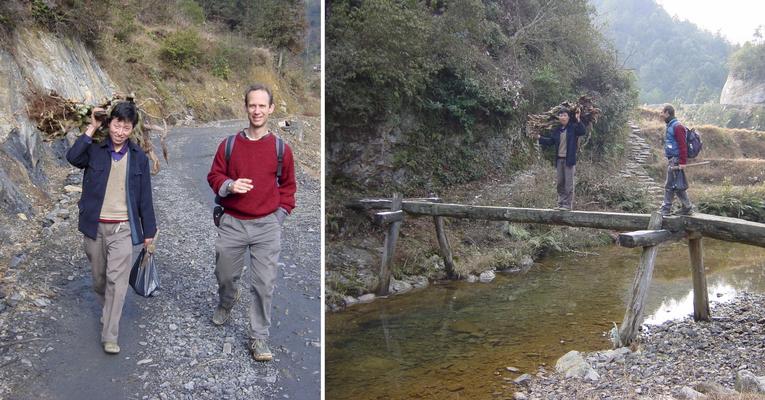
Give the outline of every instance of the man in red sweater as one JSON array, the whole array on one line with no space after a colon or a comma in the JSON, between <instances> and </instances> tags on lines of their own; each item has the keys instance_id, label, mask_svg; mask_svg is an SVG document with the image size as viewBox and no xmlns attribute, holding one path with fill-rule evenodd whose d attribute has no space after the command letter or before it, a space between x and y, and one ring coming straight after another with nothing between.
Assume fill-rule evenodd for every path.
<instances>
[{"instance_id":1,"label":"man in red sweater","mask_svg":"<svg viewBox=\"0 0 765 400\"><path fill-rule=\"evenodd\" d=\"M215 273L219 287L219 303L213 315L213 324L222 325L229 319L231 310L240 296L238 284L243 269L245 252L249 250L250 262L250 275L247 284L253 298L249 306L249 325L250 349L255 360L270 361L273 355L266 344L269 334L271 306L281 245L281 225L295 206L296 185L292 150L285 143L281 176L277 179L277 137L267 129L267 121L274 108L272 93L266 86L256 84L247 89L244 97L249 126L235 136L229 160L226 160L226 139L219 145L207 178L212 190L221 197L220 204L225 210L218 227L218 237L216 241L216 264Z\"/></svg>"},{"instance_id":2,"label":"man in red sweater","mask_svg":"<svg viewBox=\"0 0 765 400\"><path fill-rule=\"evenodd\" d=\"M677 213L681 215L691 215L693 212L693 207L687 193L688 185L684 171L687 160L686 128L675 118L675 111L673 105L665 104L660 115L666 124L664 145L665 155L668 160L667 178L665 184L665 193L663 203L660 209L661 215L669 215L671 210L674 196L677 195L682 205L681 209Z\"/></svg>"}]
</instances>

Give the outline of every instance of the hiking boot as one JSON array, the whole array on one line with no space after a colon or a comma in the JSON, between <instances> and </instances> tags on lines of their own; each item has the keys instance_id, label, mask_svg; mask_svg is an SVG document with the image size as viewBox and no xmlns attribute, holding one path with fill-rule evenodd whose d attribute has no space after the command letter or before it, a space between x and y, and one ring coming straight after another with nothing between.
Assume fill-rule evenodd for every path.
<instances>
[{"instance_id":1,"label":"hiking boot","mask_svg":"<svg viewBox=\"0 0 765 400\"><path fill-rule=\"evenodd\" d=\"M265 339L253 339L250 344L250 350L252 354L253 359L257 361L272 361L273 356L269 348Z\"/></svg>"},{"instance_id":2,"label":"hiking boot","mask_svg":"<svg viewBox=\"0 0 765 400\"><path fill-rule=\"evenodd\" d=\"M237 291L231 308L226 308L219 304L213 314L212 321L214 324L219 326L224 324L230 319L231 311L236 303L237 303L241 296L241 289L237 289Z\"/></svg>"},{"instance_id":3,"label":"hiking boot","mask_svg":"<svg viewBox=\"0 0 765 400\"><path fill-rule=\"evenodd\" d=\"M670 210L669 210L662 208L658 210L662 217L670 216L671 214Z\"/></svg>"},{"instance_id":4,"label":"hiking boot","mask_svg":"<svg viewBox=\"0 0 765 400\"><path fill-rule=\"evenodd\" d=\"M681 207L681 209L677 211L677 215L681 215L688 216L692 215L695 213L694 206L692 205L689 207Z\"/></svg>"},{"instance_id":5,"label":"hiking boot","mask_svg":"<svg viewBox=\"0 0 765 400\"><path fill-rule=\"evenodd\" d=\"M109 354L117 354L120 352L120 348L118 344L114 342L104 342L103 345L104 352L108 353Z\"/></svg>"}]
</instances>

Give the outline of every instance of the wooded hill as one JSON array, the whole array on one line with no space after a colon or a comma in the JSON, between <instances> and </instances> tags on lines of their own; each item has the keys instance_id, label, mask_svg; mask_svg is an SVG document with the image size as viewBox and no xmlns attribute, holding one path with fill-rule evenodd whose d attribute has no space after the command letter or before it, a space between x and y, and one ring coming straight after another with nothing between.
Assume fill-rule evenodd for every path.
<instances>
[{"instance_id":1,"label":"wooded hill","mask_svg":"<svg viewBox=\"0 0 765 400\"><path fill-rule=\"evenodd\" d=\"M137 0L114 1L32 0L8 0L0 2L0 45L12 49L15 31L28 29L45 31L72 38L85 44L120 90L135 93L137 99L155 99L154 108L147 110L156 115L168 116L171 123L191 113L198 121L241 116L241 92L248 84L258 81L271 85L279 102L277 110L283 113L319 112L320 79L310 66L317 61L318 35L309 35L309 27L314 24L319 0L260 1L218 0Z\"/></svg>"},{"instance_id":2,"label":"wooded hill","mask_svg":"<svg viewBox=\"0 0 765 400\"><path fill-rule=\"evenodd\" d=\"M618 52L619 65L635 70L640 91L640 102L651 104L670 102L693 103L718 102L720 93L728 75L728 57L735 48L721 36L702 30L692 23L672 17L654 0L590 0L598 11L597 21L608 38L613 41Z\"/></svg>"},{"instance_id":3,"label":"wooded hill","mask_svg":"<svg viewBox=\"0 0 765 400\"><path fill-rule=\"evenodd\" d=\"M618 143L624 140L627 114L635 104L636 94L630 72L621 69L612 49L592 23L593 9L585 0L536 1L530 0L404 1L386 0L366 1L334 0L327 3L326 56L327 163L329 183L368 191L394 187L425 191L457 183L525 169L538 158L534 143L523 134L527 115L541 113L565 100L573 101L585 94L593 99L604 115L593 128L586 152L597 159L619 151Z\"/></svg>"}]
</instances>

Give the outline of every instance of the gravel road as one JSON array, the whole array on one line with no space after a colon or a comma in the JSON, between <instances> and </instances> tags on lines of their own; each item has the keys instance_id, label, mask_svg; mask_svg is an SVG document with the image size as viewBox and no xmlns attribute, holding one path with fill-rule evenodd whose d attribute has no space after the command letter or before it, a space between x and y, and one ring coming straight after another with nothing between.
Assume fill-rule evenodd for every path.
<instances>
[{"instance_id":1,"label":"gravel road","mask_svg":"<svg viewBox=\"0 0 765 400\"><path fill-rule=\"evenodd\" d=\"M39 247L28 249L15 271L15 285L0 286L0 399L318 399L320 395L320 182L298 170L298 206L285 223L279 273L273 307L270 345L276 359L270 363L253 362L246 348L246 305L250 295L245 290L227 325L218 328L209 321L217 301L217 286L214 275L214 242L216 234L211 218L212 194L205 180L217 143L240 127L242 122L223 122L202 127L173 129L169 138L170 161L153 180L155 207L161 232L156 257L163 288L156 297L144 299L129 291L121 321L120 340L122 351L117 357L104 354L99 343L99 308L92 290L88 264L83 252L81 235L76 230L78 192L57 194L59 212L52 225L43 229ZM76 182L80 173L74 170L69 183Z\"/></svg>"}]
</instances>

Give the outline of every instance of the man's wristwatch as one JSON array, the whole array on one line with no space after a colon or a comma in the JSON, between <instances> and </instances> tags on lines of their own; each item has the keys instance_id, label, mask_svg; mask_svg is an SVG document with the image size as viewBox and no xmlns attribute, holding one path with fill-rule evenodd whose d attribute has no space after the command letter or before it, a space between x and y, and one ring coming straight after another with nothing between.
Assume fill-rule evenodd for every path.
<instances>
[{"instance_id":1,"label":"man's wristwatch","mask_svg":"<svg viewBox=\"0 0 765 400\"><path fill-rule=\"evenodd\" d=\"M227 192L229 193L233 193L233 185L235 181L231 180L227 186Z\"/></svg>"}]
</instances>

